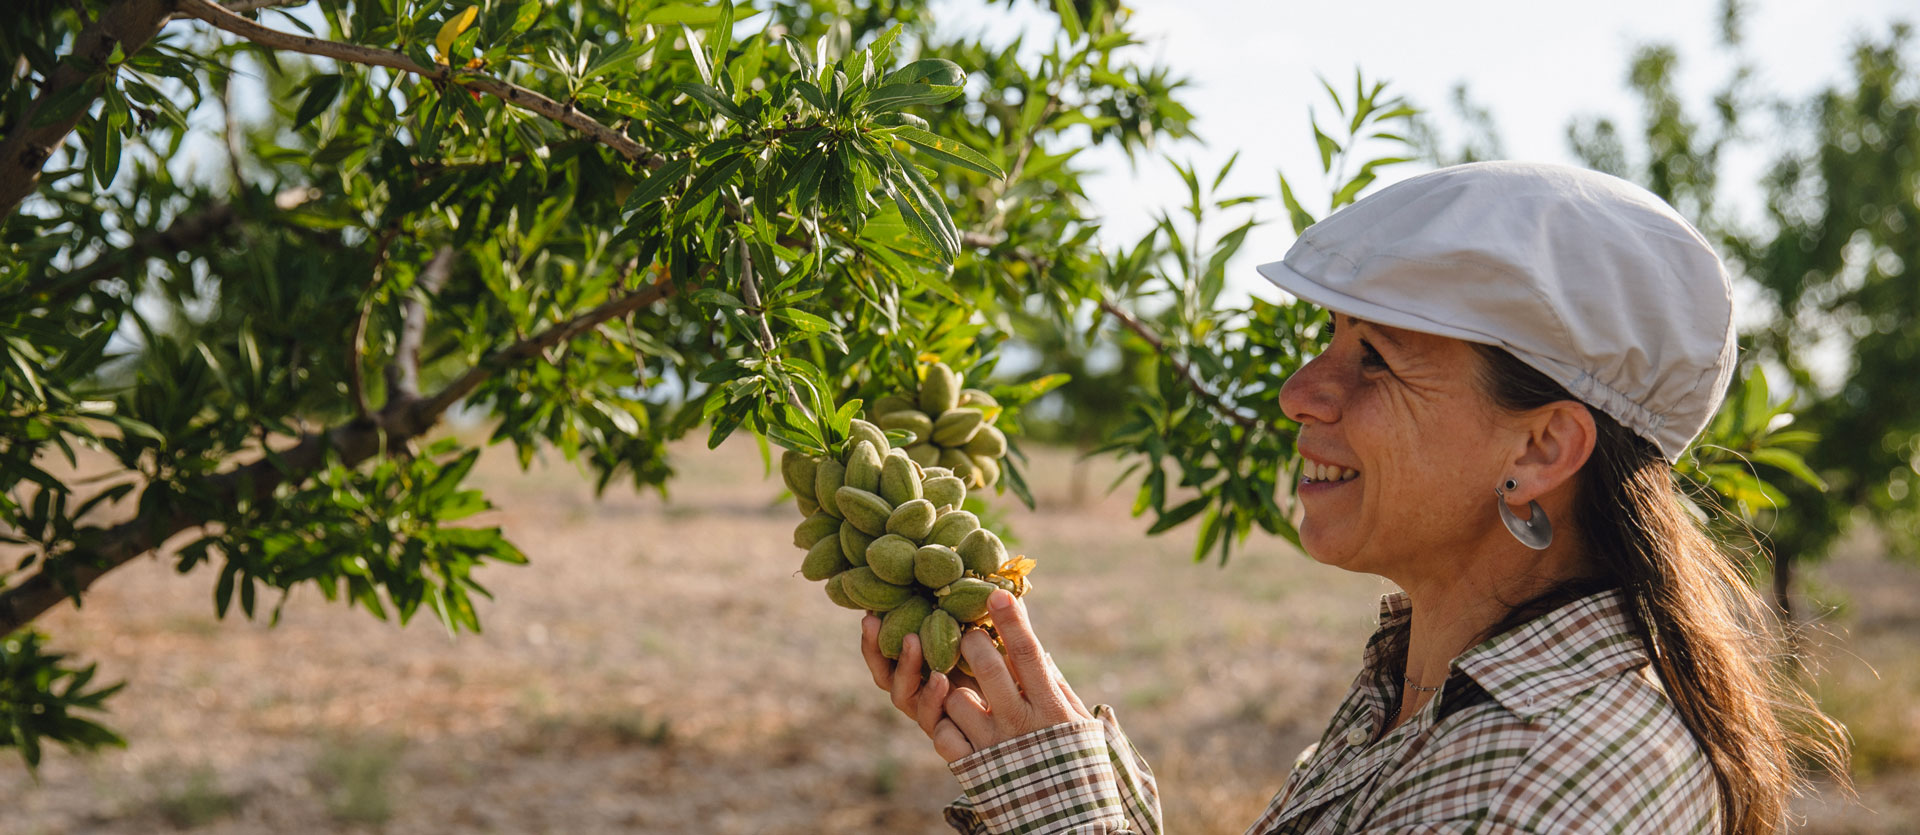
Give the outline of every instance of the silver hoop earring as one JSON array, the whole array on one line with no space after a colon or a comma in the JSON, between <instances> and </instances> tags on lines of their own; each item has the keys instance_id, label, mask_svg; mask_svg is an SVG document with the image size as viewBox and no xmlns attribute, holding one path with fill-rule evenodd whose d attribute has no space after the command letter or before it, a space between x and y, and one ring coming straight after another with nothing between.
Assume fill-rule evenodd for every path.
<instances>
[{"instance_id":1,"label":"silver hoop earring","mask_svg":"<svg viewBox=\"0 0 1920 835\"><path fill-rule=\"evenodd\" d=\"M1551 523L1543 509L1537 501L1530 501L1528 507L1531 517L1522 521L1512 510L1505 498L1506 492L1517 489L1518 485L1514 479L1508 478L1502 487L1495 487L1498 514L1509 532L1522 544L1534 550L1544 550L1550 545L1553 535Z\"/></svg>"}]
</instances>

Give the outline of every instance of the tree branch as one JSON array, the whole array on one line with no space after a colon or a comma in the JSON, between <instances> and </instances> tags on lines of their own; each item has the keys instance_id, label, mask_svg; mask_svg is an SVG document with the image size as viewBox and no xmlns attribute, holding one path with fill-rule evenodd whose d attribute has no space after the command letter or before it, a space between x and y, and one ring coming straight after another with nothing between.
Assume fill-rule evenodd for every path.
<instances>
[{"instance_id":1,"label":"tree branch","mask_svg":"<svg viewBox=\"0 0 1920 835\"><path fill-rule=\"evenodd\" d=\"M763 355L771 361L775 358L778 345L772 334L755 273L750 250L745 240L736 238L742 269L742 289L743 301L752 312L757 328L757 339ZM810 420L815 417L790 381L783 380L791 404Z\"/></svg>"},{"instance_id":2,"label":"tree branch","mask_svg":"<svg viewBox=\"0 0 1920 835\"><path fill-rule=\"evenodd\" d=\"M86 265L64 274L29 292L48 307L60 306L96 283L119 276L132 266L153 255L170 254L195 248L213 238L236 223L239 216L231 204L218 201L197 212L176 217L167 227L140 236L127 248L102 254Z\"/></svg>"},{"instance_id":3,"label":"tree branch","mask_svg":"<svg viewBox=\"0 0 1920 835\"><path fill-rule=\"evenodd\" d=\"M1107 300L1103 299L1098 303L1101 309L1118 320L1137 335L1170 364L1188 386L1219 415L1247 429L1263 428L1265 423L1230 406L1202 382L1187 362L1168 347L1163 339L1148 326L1130 313Z\"/></svg>"},{"instance_id":4,"label":"tree branch","mask_svg":"<svg viewBox=\"0 0 1920 835\"><path fill-rule=\"evenodd\" d=\"M653 283L618 296L588 311L490 354L449 385L430 397L413 402L412 410L418 414L412 421L427 418L435 419L454 403L469 394L488 378L524 359L540 356L548 347L567 341L604 323L671 295L673 291L663 275Z\"/></svg>"},{"instance_id":5,"label":"tree branch","mask_svg":"<svg viewBox=\"0 0 1920 835\"><path fill-rule=\"evenodd\" d=\"M429 398L390 398L374 420L356 419L322 432L305 434L291 449L198 481L192 493L207 496L207 505L232 504L244 496L257 503L269 501L282 483L304 481L322 466L331 448L343 465L352 466L377 454L383 439L390 447L429 431L450 406L492 376L521 361L539 356L545 348L571 339L605 322L671 295L666 277L647 286L623 295L490 355L454 382ZM76 597L112 570L156 548L177 533L207 523L207 519L181 508L162 518L141 515L109 528L90 527L75 531L74 540L91 545L46 562L33 576L0 593L0 635L9 634L64 600Z\"/></svg>"},{"instance_id":6,"label":"tree branch","mask_svg":"<svg viewBox=\"0 0 1920 835\"><path fill-rule=\"evenodd\" d=\"M262 25L234 13L211 0L178 0L179 13L205 22L247 40L274 49L314 55L349 63L383 67L430 78L488 94L517 107L542 115L578 130L629 159L656 169L667 160L619 131L600 123L569 104L563 104L537 92L482 73L459 70L446 66L424 67L403 53L285 33Z\"/></svg>"},{"instance_id":7,"label":"tree branch","mask_svg":"<svg viewBox=\"0 0 1920 835\"><path fill-rule=\"evenodd\" d=\"M415 292L408 295L400 304L402 322L393 359L386 369L387 397L390 402L396 399L418 399L420 395L418 386L420 354L424 341L427 318L427 299L438 294L451 275L455 252L452 247L442 246L422 270L415 282Z\"/></svg>"},{"instance_id":8,"label":"tree branch","mask_svg":"<svg viewBox=\"0 0 1920 835\"><path fill-rule=\"evenodd\" d=\"M41 123L42 111L53 101L62 99L67 93L114 71L108 62L117 44L127 56L139 51L167 21L171 10L167 0L120 0L104 11L98 20L84 27L76 38L73 52L60 61L13 129L0 143L0 217L10 217L21 202L37 188L44 165L88 111L87 105L76 107L70 114Z\"/></svg>"}]
</instances>

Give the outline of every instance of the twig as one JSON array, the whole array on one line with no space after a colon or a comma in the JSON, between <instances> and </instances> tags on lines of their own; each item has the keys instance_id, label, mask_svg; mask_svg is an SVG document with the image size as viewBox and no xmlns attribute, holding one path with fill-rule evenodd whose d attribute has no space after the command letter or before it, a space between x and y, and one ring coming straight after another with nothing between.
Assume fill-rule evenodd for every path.
<instances>
[{"instance_id":1,"label":"twig","mask_svg":"<svg viewBox=\"0 0 1920 835\"><path fill-rule=\"evenodd\" d=\"M608 301L595 308L492 353L438 393L417 403L414 410L422 414L438 415L475 389L488 378L521 360L539 355L547 348L573 338L607 321L624 315L668 296L673 292L666 277L662 276L651 284Z\"/></svg>"},{"instance_id":2,"label":"twig","mask_svg":"<svg viewBox=\"0 0 1920 835\"><path fill-rule=\"evenodd\" d=\"M238 15L209 0L178 0L179 13L208 23L220 29L269 48L314 55L348 63L383 67L430 78L491 95L505 102L539 114L576 129L631 160L656 168L668 160L617 130L603 124L568 104L563 104L533 90L481 73L445 67L423 67L403 53L303 36L275 30Z\"/></svg>"},{"instance_id":3,"label":"twig","mask_svg":"<svg viewBox=\"0 0 1920 835\"><path fill-rule=\"evenodd\" d=\"M455 253L452 247L443 245L421 271L415 283L414 291L404 298L400 306L402 321L393 359L385 370L389 402L397 398L418 399L419 393L420 352L423 346L428 312L426 300L439 292L451 276Z\"/></svg>"},{"instance_id":4,"label":"twig","mask_svg":"<svg viewBox=\"0 0 1920 835\"><path fill-rule=\"evenodd\" d=\"M1107 300L1103 299L1098 303L1101 309L1118 320L1166 359L1187 385L1219 415L1247 429L1264 428L1265 423L1230 406L1200 380L1191 367L1184 359L1169 349L1164 340L1148 326L1130 313Z\"/></svg>"},{"instance_id":5,"label":"twig","mask_svg":"<svg viewBox=\"0 0 1920 835\"><path fill-rule=\"evenodd\" d=\"M766 309L761 296L749 248L744 238L736 238L742 270L742 290L743 300L753 315L758 333L756 341L764 357L770 362L776 362L778 345L773 336L768 322ZM790 403L810 420L815 420L814 415L789 379L782 378Z\"/></svg>"},{"instance_id":6,"label":"twig","mask_svg":"<svg viewBox=\"0 0 1920 835\"><path fill-rule=\"evenodd\" d=\"M371 315L371 310L380 287L384 283L385 267L390 245L400 232L400 226L389 226L378 243L367 285L363 293L354 327L350 335L348 350L348 385L350 402L354 404L357 416L362 419L374 419L373 411L365 392L363 361L365 335Z\"/></svg>"}]
</instances>

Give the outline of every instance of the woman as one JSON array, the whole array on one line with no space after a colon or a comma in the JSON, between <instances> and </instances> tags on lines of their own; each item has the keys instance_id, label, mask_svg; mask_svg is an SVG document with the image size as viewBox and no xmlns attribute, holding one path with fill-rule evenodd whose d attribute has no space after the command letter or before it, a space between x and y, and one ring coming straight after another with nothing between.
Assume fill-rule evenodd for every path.
<instances>
[{"instance_id":1,"label":"woman","mask_svg":"<svg viewBox=\"0 0 1920 835\"><path fill-rule=\"evenodd\" d=\"M1789 727L1808 718L1832 730L1801 692L1768 672L1773 623L1733 562L1705 536L1674 487L1670 467L1715 412L1735 364L1727 274L1703 237L1654 195L1613 177L1557 166L1489 162L1439 170L1384 189L1307 230L1282 261L1259 268L1276 285L1335 314L1329 347L1284 384L1279 402L1299 427L1301 544L1314 560L1394 581L1351 692L1250 833L1767 833L1780 826L1794 782ZM962 642L974 677L920 681L918 645L910 638L896 668L875 647L876 618L864 623L863 649L877 684L929 735L967 793L947 814L963 832L1159 832L1154 780L1105 707L1090 711L1060 676L1030 628L1021 602L999 592L990 608L1007 652L976 631ZM1832 762L1843 754L1831 735L1820 750Z\"/></svg>"}]
</instances>

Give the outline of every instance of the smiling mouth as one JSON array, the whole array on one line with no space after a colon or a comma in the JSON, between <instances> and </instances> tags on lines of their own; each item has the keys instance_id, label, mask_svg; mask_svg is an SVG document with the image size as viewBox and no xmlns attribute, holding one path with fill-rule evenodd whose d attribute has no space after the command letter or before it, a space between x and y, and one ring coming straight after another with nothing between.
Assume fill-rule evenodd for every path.
<instances>
[{"instance_id":1,"label":"smiling mouth","mask_svg":"<svg viewBox=\"0 0 1920 835\"><path fill-rule=\"evenodd\" d=\"M1355 478L1360 473L1356 470L1307 460L1302 464L1302 483L1334 483L1347 481Z\"/></svg>"}]
</instances>

